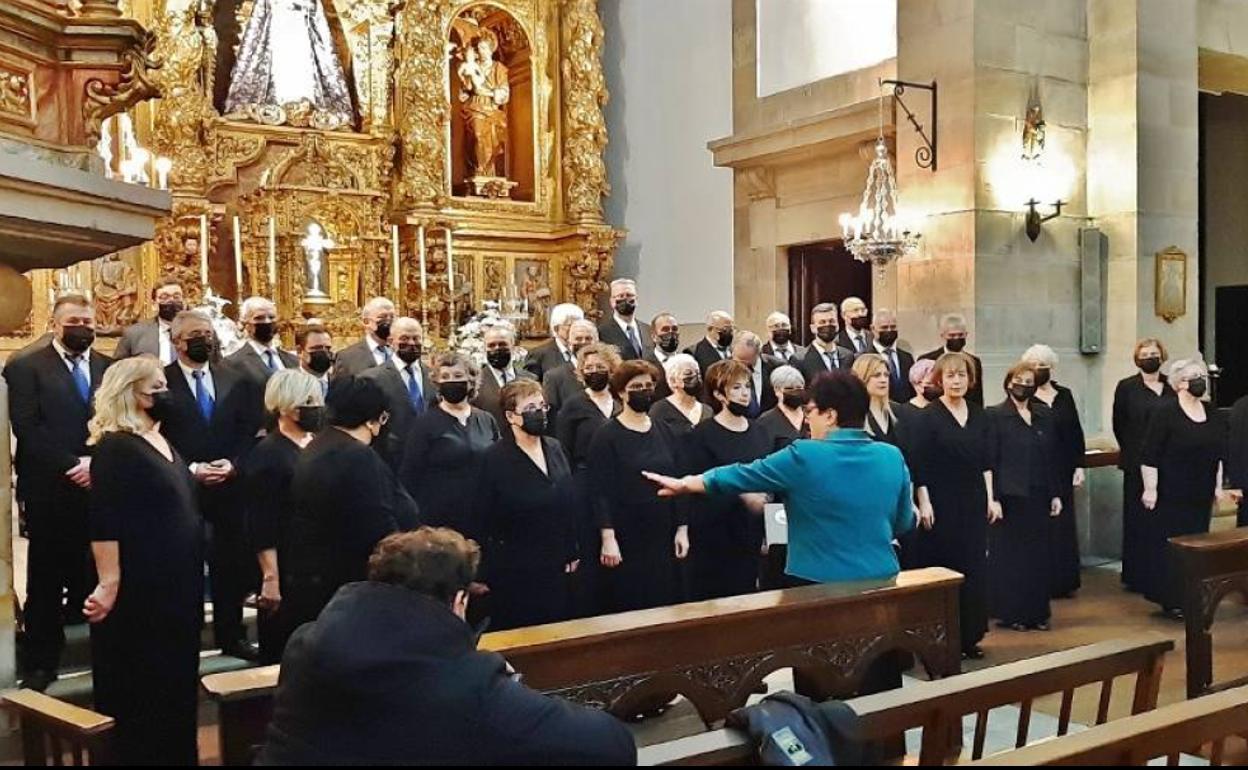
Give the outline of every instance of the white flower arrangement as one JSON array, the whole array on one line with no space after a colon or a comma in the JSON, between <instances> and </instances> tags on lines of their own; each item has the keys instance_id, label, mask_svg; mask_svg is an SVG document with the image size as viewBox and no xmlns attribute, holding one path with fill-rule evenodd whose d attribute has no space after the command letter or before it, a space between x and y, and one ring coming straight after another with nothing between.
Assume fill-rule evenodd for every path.
<instances>
[{"instance_id":1,"label":"white flower arrangement","mask_svg":"<svg viewBox=\"0 0 1248 770\"><path fill-rule=\"evenodd\" d=\"M486 355L484 335L488 329L498 326L511 331L514 340L516 333L515 326L501 315L498 302L486 300L482 311L474 315L454 332L448 342L451 349L471 357L478 366L484 367L486 363ZM518 367L522 364L526 351L517 345L513 349L513 364Z\"/></svg>"},{"instance_id":2,"label":"white flower arrangement","mask_svg":"<svg viewBox=\"0 0 1248 770\"><path fill-rule=\"evenodd\" d=\"M205 292L203 304L193 309L203 312L210 317L219 346L220 352L223 357L228 356L242 347L245 342L240 329L236 322L224 315L222 310L232 302L215 294L209 287Z\"/></svg>"}]
</instances>

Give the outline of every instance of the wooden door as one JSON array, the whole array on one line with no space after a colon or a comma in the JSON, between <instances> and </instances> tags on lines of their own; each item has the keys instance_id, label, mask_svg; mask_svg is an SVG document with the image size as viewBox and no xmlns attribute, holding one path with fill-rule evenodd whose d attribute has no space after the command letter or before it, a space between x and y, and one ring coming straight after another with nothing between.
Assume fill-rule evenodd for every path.
<instances>
[{"instance_id":1,"label":"wooden door","mask_svg":"<svg viewBox=\"0 0 1248 770\"><path fill-rule=\"evenodd\" d=\"M872 267L855 259L839 240L789 247L789 305L796 337L801 344L808 344L813 336L809 328L810 310L822 302L833 302L839 305L846 297L857 296L872 307Z\"/></svg>"}]
</instances>

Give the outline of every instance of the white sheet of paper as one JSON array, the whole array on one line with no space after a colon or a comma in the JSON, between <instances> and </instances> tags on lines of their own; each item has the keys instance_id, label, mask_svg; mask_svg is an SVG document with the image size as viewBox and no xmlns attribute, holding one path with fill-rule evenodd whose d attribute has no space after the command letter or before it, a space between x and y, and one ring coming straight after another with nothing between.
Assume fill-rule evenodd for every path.
<instances>
[{"instance_id":1,"label":"white sheet of paper","mask_svg":"<svg viewBox=\"0 0 1248 770\"><path fill-rule=\"evenodd\" d=\"M788 545L788 528L787 515L783 505L773 503L764 506L765 536L767 546Z\"/></svg>"}]
</instances>

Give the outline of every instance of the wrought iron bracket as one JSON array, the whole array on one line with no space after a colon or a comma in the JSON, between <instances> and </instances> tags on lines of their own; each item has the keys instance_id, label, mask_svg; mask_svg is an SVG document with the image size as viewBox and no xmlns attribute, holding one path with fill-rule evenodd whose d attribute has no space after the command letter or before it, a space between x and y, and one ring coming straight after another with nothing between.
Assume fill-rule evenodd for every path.
<instances>
[{"instance_id":1,"label":"wrought iron bracket","mask_svg":"<svg viewBox=\"0 0 1248 770\"><path fill-rule=\"evenodd\" d=\"M915 152L915 160L918 167L929 169L933 172L937 170L938 127L937 114L938 97L937 83L934 79L930 84L917 83L895 80L881 80L881 86L892 86L894 99L901 108L923 143ZM902 98L907 88L927 90L930 94L931 136L927 134L923 125L919 123L914 114L905 103Z\"/></svg>"}]
</instances>

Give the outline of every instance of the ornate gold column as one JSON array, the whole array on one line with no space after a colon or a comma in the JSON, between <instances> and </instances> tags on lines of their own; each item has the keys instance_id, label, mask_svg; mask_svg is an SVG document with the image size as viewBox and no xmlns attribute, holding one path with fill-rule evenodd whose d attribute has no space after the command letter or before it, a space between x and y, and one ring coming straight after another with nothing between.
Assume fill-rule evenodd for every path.
<instances>
[{"instance_id":1,"label":"ornate gold column","mask_svg":"<svg viewBox=\"0 0 1248 770\"><path fill-rule=\"evenodd\" d=\"M402 150L402 159L395 197L398 209L436 209L446 197L444 127L447 117L443 20L454 4L451 0L410 0L398 15L398 66L395 73L397 126Z\"/></svg>"},{"instance_id":2,"label":"ornate gold column","mask_svg":"<svg viewBox=\"0 0 1248 770\"><path fill-rule=\"evenodd\" d=\"M561 67L564 97L563 167L565 191L565 206L569 221L578 224L599 224L603 222L602 198L610 193L603 153L609 139L602 109L609 97L601 60L604 31L597 10L597 0L563 0L562 57Z\"/></svg>"}]
</instances>

